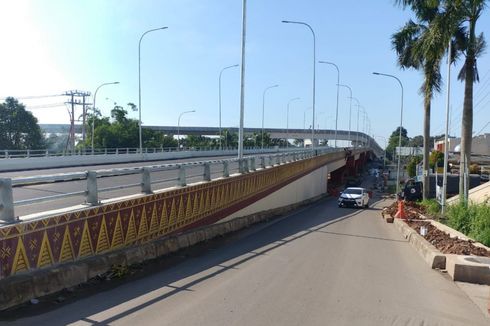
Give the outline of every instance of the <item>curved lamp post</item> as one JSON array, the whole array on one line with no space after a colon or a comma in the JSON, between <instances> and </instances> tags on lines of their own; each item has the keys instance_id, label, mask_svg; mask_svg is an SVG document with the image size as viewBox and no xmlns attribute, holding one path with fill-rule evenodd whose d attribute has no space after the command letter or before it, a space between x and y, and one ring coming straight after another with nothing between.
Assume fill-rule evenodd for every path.
<instances>
[{"instance_id":1,"label":"curved lamp post","mask_svg":"<svg viewBox=\"0 0 490 326\"><path fill-rule=\"evenodd\" d=\"M336 149L337 145L337 141L338 123L338 116L339 98L340 78L340 71L338 67L335 63L331 62L323 61L318 61L320 62L318 63L331 65L335 67L337 71L337 87L336 106L335 125L334 148L335 147Z\"/></svg>"},{"instance_id":2,"label":"curved lamp post","mask_svg":"<svg viewBox=\"0 0 490 326\"><path fill-rule=\"evenodd\" d=\"M350 93L350 98L349 96L350 101L349 112L349 127L348 134L349 142L351 142L351 124L352 106L352 89L347 85L343 84L339 84L340 87L343 87L348 89Z\"/></svg>"},{"instance_id":3,"label":"curved lamp post","mask_svg":"<svg viewBox=\"0 0 490 326\"><path fill-rule=\"evenodd\" d=\"M289 147L289 111L291 102L295 101L300 99L299 96L288 101L287 108L287 136L286 141L287 143L287 147Z\"/></svg>"},{"instance_id":4,"label":"curved lamp post","mask_svg":"<svg viewBox=\"0 0 490 326\"><path fill-rule=\"evenodd\" d=\"M270 86L264 89L263 94L263 99L262 114L262 118L261 143L261 148L263 151L264 145L264 121L265 103L265 95L267 91L273 88L277 88L279 85L275 84L277 85Z\"/></svg>"},{"instance_id":5,"label":"curved lamp post","mask_svg":"<svg viewBox=\"0 0 490 326\"><path fill-rule=\"evenodd\" d=\"M223 68L220 72L219 77L219 147L220 151L222 148L222 144L221 137L222 133L221 131L222 125L221 121L222 114L221 116L222 107L221 88L221 80L223 72L228 69L240 66L237 64L234 65L231 65Z\"/></svg>"},{"instance_id":6,"label":"curved lamp post","mask_svg":"<svg viewBox=\"0 0 490 326\"><path fill-rule=\"evenodd\" d=\"M177 140L178 142L178 151L180 151L180 120L181 118L184 114L196 112L195 110L191 110L189 111L185 111L181 113L180 114L178 120L178 128L177 126L178 136Z\"/></svg>"},{"instance_id":7,"label":"curved lamp post","mask_svg":"<svg viewBox=\"0 0 490 326\"><path fill-rule=\"evenodd\" d=\"M96 101L96 96L99 89L104 86L109 85L118 84L120 83L116 81L116 82L103 83L96 88L96 90L94 94L93 113L92 126L91 144L92 152L92 156L94 153L94 133L95 129L94 127L95 123L95 119Z\"/></svg>"},{"instance_id":8,"label":"curved lamp post","mask_svg":"<svg viewBox=\"0 0 490 326\"><path fill-rule=\"evenodd\" d=\"M402 128L403 116L403 100L404 92L403 85L399 78L395 76L387 74L377 72L373 72L374 75L378 75L392 78L397 80L401 88L401 101L400 118L400 122L399 143L399 150L400 152L401 150ZM397 180L396 191L398 195L400 184L400 161L401 153L399 152L398 158L397 169Z\"/></svg>"},{"instance_id":9,"label":"curved lamp post","mask_svg":"<svg viewBox=\"0 0 490 326\"><path fill-rule=\"evenodd\" d=\"M314 150L315 141L314 137L315 123L315 102L316 96L315 98L316 70L316 36L314 31L312 27L308 24L304 22L283 20L282 23L293 24L299 24L308 27L311 32L313 36L313 77L312 98L313 96L312 105L313 110L312 114L313 116L312 129L312 150Z\"/></svg>"},{"instance_id":10,"label":"curved lamp post","mask_svg":"<svg viewBox=\"0 0 490 326\"><path fill-rule=\"evenodd\" d=\"M141 112L142 111L141 104L141 43L144 36L149 33L155 31L167 29L169 27L159 27L161 28L152 29L148 30L142 34L139 41L138 50L138 73L139 101L138 105L139 117L139 146L140 152L142 155L142 133Z\"/></svg>"}]
</instances>

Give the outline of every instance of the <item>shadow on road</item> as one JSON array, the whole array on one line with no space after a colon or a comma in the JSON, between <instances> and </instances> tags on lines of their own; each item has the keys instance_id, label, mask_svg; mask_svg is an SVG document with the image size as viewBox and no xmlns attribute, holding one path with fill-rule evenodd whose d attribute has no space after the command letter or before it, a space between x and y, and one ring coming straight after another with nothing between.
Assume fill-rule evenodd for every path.
<instances>
[{"instance_id":1,"label":"shadow on road","mask_svg":"<svg viewBox=\"0 0 490 326\"><path fill-rule=\"evenodd\" d=\"M223 238L160 258L145 265L144 272L131 276L120 282L106 282L101 286L95 286L83 293L77 293L63 303L48 303L36 306L28 306L4 314L0 319L11 321L20 318L14 325L34 324L39 325L70 324L81 320L92 325L108 325L118 320L168 298L182 291L190 291L193 286L232 269L237 269L243 264L287 244L316 232L337 235L368 238L387 241L399 241L354 234L345 234L323 231L326 226L358 215L362 210L344 208L339 210L335 198L325 198L312 205L301 208L287 215L266 223L261 223ZM110 314L108 310L117 308L118 312L107 318L95 320L94 315L101 313ZM122 307L116 307L137 298L139 303L122 311ZM155 291L166 292L146 300L141 297ZM187 278L193 279L184 284L179 282Z\"/></svg>"}]
</instances>

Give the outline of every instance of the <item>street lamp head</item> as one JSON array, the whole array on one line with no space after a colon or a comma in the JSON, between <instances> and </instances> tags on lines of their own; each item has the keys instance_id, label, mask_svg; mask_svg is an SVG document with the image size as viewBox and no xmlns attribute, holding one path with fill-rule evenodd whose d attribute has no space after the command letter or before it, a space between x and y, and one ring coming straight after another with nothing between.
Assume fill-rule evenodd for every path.
<instances>
[{"instance_id":1,"label":"street lamp head","mask_svg":"<svg viewBox=\"0 0 490 326\"><path fill-rule=\"evenodd\" d=\"M293 23L291 21L285 20L280 21L283 23Z\"/></svg>"},{"instance_id":2,"label":"street lamp head","mask_svg":"<svg viewBox=\"0 0 490 326\"><path fill-rule=\"evenodd\" d=\"M163 30L169 28L166 26L162 27L157 29Z\"/></svg>"},{"instance_id":3,"label":"street lamp head","mask_svg":"<svg viewBox=\"0 0 490 326\"><path fill-rule=\"evenodd\" d=\"M113 82L112 84L119 84L121 82L115 81L117 82Z\"/></svg>"},{"instance_id":4,"label":"street lamp head","mask_svg":"<svg viewBox=\"0 0 490 326\"><path fill-rule=\"evenodd\" d=\"M373 72L372 74L376 75L380 75L380 73L378 72Z\"/></svg>"}]
</instances>

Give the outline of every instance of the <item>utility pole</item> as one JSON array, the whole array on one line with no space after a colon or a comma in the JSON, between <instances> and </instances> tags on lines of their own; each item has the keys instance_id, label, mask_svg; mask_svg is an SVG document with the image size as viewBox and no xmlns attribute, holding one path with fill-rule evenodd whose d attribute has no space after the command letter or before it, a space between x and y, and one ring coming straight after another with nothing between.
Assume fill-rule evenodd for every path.
<instances>
[{"instance_id":1,"label":"utility pole","mask_svg":"<svg viewBox=\"0 0 490 326\"><path fill-rule=\"evenodd\" d=\"M75 151L75 105L83 105L83 119L82 134L82 138L85 139L85 121L86 105L88 105L85 100L85 97L90 96L90 92L81 91L76 90L66 91L64 95L70 96L70 101L65 103L71 105L70 118L70 123L69 142L71 151L73 155ZM75 98L80 98L82 96L83 102Z\"/></svg>"}]
</instances>

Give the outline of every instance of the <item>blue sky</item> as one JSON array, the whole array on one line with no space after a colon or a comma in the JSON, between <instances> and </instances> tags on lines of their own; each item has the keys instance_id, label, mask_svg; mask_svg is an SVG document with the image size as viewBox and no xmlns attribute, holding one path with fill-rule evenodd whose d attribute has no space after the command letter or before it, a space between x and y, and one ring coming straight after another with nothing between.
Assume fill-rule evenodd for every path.
<instances>
[{"instance_id":1,"label":"blue sky","mask_svg":"<svg viewBox=\"0 0 490 326\"><path fill-rule=\"evenodd\" d=\"M114 100L119 104L138 103L138 40L145 30L168 25L167 30L147 34L142 42L142 116L144 125L176 125L179 113L188 110L197 110L183 117L180 124L190 126L218 126L218 74L223 67L240 63L241 21L241 0L190 0L132 1L128 0L38 1L17 0L0 2L0 36L3 44L0 56L0 97L58 94L73 88L92 92L103 82L119 81L120 85L110 85L100 89L97 96L97 106L108 116ZM389 37L410 18L410 13L395 6L391 0L362 1L304 0L248 0L245 127L261 127L262 91L270 85L280 85L267 93L265 123L267 127L285 128L286 124L286 104L292 97L302 98L291 105L290 128L303 128L304 111L311 106L312 50L311 32L302 26L282 24L283 19L308 22L315 30L317 37L317 59L335 62L341 69L341 83L349 85L367 112L371 123L371 134L388 137L399 124L400 90L395 80L372 75L372 70L397 75L403 82L405 90L404 126L411 137L422 133L423 100L418 91L423 79L419 72L399 70ZM332 66L317 65L317 122L322 128L334 126L336 95L336 72ZM480 131L489 121L490 59L487 54L478 61L481 83L475 86L474 132ZM234 68L223 73L223 126L239 126L239 68ZM65 107L42 107L63 102L65 97L24 100L41 123L67 123L69 118ZM454 77L463 62L459 62L453 72L451 101L452 105L451 134L459 135L464 86ZM444 92L433 101L431 134L440 134L444 131L445 97ZM341 89L339 112L339 129L348 130L348 91ZM490 17L487 9L478 25L478 31L490 31ZM356 129L356 109L353 105L352 128ZM311 111L308 111L307 125L311 125ZM483 131L490 132L490 124Z\"/></svg>"}]
</instances>

